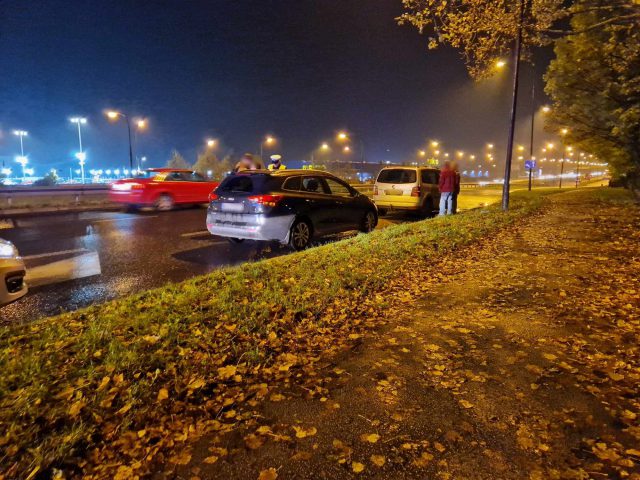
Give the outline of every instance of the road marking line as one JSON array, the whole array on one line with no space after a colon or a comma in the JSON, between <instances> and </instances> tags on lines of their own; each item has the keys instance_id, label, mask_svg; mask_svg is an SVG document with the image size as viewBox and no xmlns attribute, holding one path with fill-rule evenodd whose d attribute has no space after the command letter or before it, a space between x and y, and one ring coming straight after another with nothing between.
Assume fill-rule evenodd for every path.
<instances>
[{"instance_id":1,"label":"road marking line","mask_svg":"<svg viewBox=\"0 0 640 480\"><path fill-rule=\"evenodd\" d=\"M34 287L98 275L101 275L101 267L98 253L94 251L87 251L82 255L53 262L43 265L33 267L27 270L26 280L29 285Z\"/></svg>"},{"instance_id":2,"label":"road marking line","mask_svg":"<svg viewBox=\"0 0 640 480\"><path fill-rule=\"evenodd\" d=\"M119 217L117 218L101 219L90 221L90 223L100 223L113 222L121 220L140 219L154 218L158 217L158 215L146 216L140 216L130 215L132 216Z\"/></svg>"},{"instance_id":3,"label":"road marking line","mask_svg":"<svg viewBox=\"0 0 640 480\"><path fill-rule=\"evenodd\" d=\"M23 259L25 260L29 260L48 257L50 256L54 256L74 253L78 253L83 252L83 253L90 252L90 250L83 248L67 250L62 251L54 252L24 256Z\"/></svg>"},{"instance_id":4,"label":"road marking line","mask_svg":"<svg viewBox=\"0 0 640 480\"><path fill-rule=\"evenodd\" d=\"M202 230L200 231L185 233L181 234L181 237L189 237L198 236L206 234L210 234L208 230Z\"/></svg>"}]
</instances>

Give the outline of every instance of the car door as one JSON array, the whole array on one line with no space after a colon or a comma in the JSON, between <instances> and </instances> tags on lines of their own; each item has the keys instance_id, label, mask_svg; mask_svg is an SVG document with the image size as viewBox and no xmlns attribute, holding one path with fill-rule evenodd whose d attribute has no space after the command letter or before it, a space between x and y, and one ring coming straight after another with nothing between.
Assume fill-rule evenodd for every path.
<instances>
[{"instance_id":1,"label":"car door","mask_svg":"<svg viewBox=\"0 0 640 480\"><path fill-rule=\"evenodd\" d=\"M328 189L322 176L314 175L306 175L302 177L300 191L303 196L304 206L304 210L311 220L315 231L318 235L324 235L335 231L334 213L333 209L334 205L330 196L326 193Z\"/></svg>"},{"instance_id":2,"label":"car door","mask_svg":"<svg viewBox=\"0 0 640 480\"><path fill-rule=\"evenodd\" d=\"M208 196L212 189L211 184L205 180L203 176L196 172L184 173L185 181L185 192L186 202L193 203L206 203L208 200Z\"/></svg>"},{"instance_id":3,"label":"car door","mask_svg":"<svg viewBox=\"0 0 640 480\"><path fill-rule=\"evenodd\" d=\"M182 172L168 172L164 178L162 185L162 190L165 191L171 195L175 203L184 203L188 201L187 193L188 189L185 180L185 178Z\"/></svg>"},{"instance_id":4,"label":"car door","mask_svg":"<svg viewBox=\"0 0 640 480\"><path fill-rule=\"evenodd\" d=\"M333 219L337 231L341 231L348 230L359 227L361 221L364 217L364 212L361 205L355 201L356 193L346 183L330 177L324 177L332 203Z\"/></svg>"},{"instance_id":5,"label":"car door","mask_svg":"<svg viewBox=\"0 0 640 480\"><path fill-rule=\"evenodd\" d=\"M435 209L439 203L439 199L440 195L438 185L439 178L438 175L438 171L433 169L422 169L421 172L421 179L422 183L421 190L421 195L423 202L426 197L430 197L432 200L432 205Z\"/></svg>"}]
</instances>

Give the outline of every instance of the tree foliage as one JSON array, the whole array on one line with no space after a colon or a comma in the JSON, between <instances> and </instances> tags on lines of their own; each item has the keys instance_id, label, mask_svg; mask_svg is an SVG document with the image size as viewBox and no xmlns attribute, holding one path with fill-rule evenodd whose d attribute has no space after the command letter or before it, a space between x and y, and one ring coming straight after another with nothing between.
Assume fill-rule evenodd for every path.
<instances>
[{"instance_id":1,"label":"tree foliage","mask_svg":"<svg viewBox=\"0 0 640 480\"><path fill-rule=\"evenodd\" d=\"M207 150L200 154L199 154L196 162L194 166L194 170L202 174L215 180L221 180L232 168L231 162L228 156L220 159L211 150Z\"/></svg>"},{"instance_id":2,"label":"tree foliage","mask_svg":"<svg viewBox=\"0 0 640 480\"><path fill-rule=\"evenodd\" d=\"M548 45L554 40L569 33L562 29L562 20L585 13L594 12L605 17L600 24L593 24L593 28L608 25L623 25L637 22L640 17L640 0L586 0L570 3L563 0L483 0L401 0L405 11L397 19L400 24L408 24L429 35L429 48L433 49L441 45L449 45L461 51L471 75L475 78L481 78L491 73L496 59L508 53L517 34L519 21L519 4L524 7L523 26L523 43L525 47Z\"/></svg>"},{"instance_id":3,"label":"tree foliage","mask_svg":"<svg viewBox=\"0 0 640 480\"><path fill-rule=\"evenodd\" d=\"M590 2L578 2L573 8L582 8L582 12L572 18L571 25L576 34L567 36L557 41L555 47L556 59L552 61L546 76L546 91L554 103L551 124L555 129L565 125L569 130L568 139L582 149L598 155L601 159L609 162L615 173L631 175L638 182L640 169L640 23L627 21L623 18L629 14L629 9L606 9L596 10L587 8Z\"/></svg>"},{"instance_id":4,"label":"tree foliage","mask_svg":"<svg viewBox=\"0 0 640 480\"><path fill-rule=\"evenodd\" d=\"M166 167L176 169L187 169L191 168L190 164L184 158L177 150L173 150L170 158L167 162Z\"/></svg>"}]
</instances>

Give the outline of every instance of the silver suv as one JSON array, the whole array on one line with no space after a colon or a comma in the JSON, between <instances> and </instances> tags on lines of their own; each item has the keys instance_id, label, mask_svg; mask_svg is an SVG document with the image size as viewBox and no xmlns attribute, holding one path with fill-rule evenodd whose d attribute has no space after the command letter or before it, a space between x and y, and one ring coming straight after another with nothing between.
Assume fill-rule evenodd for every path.
<instances>
[{"instance_id":1,"label":"silver suv","mask_svg":"<svg viewBox=\"0 0 640 480\"><path fill-rule=\"evenodd\" d=\"M380 171L374 186L374 192L373 199L378 208L379 215L383 215L390 210L397 210L412 211L426 217L432 215L438 208L440 197L438 185L440 172L438 169L427 167L403 167L386 167Z\"/></svg>"}]
</instances>

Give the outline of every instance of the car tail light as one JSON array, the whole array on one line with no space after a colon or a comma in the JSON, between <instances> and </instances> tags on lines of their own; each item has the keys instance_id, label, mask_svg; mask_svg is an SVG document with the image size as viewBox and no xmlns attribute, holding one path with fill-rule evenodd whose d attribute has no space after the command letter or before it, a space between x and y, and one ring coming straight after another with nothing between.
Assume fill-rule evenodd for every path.
<instances>
[{"instance_id":1,"label":"car tail light","mask_svg":"<svg viewBox=\"0 0 640 480\"><path fill-rule=\"evenodd\" d=\"M274 207L284 198L283 195L256 195L254 196L248 196L248 200L265 206Z\"/></svg>"},{"instance_id":2,"label":"car tail light","mask_svg":"<svg viewBox=\"0 0 640 480\"><path fill-rule=\"evenodd\" d=\"M411 195L413 197L419 197L420 195L420 186L416 186L412 188Z\"/></svg>"},{"instance_id":3,"label":"car tail light","mask_svg":"<svg viewBox=\"0 0 640 480\"><path fill-rule=\"evenodd\" d=\"M209 202L213 201L219 198L219 197L216 193L212 192L210 194L209 192L208 198Z\"/></svg>"},{"instance_id":4,"label":"car tail light","mask_svg":"<svg viewBox=\"0 0 640 480\"><path fill-rule=\"evenodd\" d=\"M374 187L373 194L377 196L378 194L378 189L377 185L374 185Z\"/></svg>"},{"instance_id":5,"label":"car tail light","mask_svg":"<svg viewBox=\"0 0 640 480\"><path fill-rule=\"evenodd\" d=\"M144 187L144 185L139 183L131 183L131 189L134 190L142 190Z\"/></svg>"}]
</instances>

